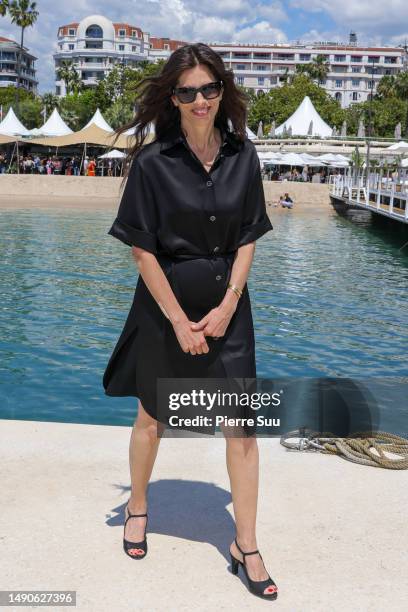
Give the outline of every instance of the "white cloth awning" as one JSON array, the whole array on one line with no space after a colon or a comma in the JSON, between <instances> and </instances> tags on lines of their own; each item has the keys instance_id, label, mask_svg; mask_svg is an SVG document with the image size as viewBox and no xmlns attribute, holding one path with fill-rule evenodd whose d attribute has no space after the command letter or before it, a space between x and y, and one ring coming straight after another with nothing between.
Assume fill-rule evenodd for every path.
<instances>
[{"instance_id":1,"label":"white cloth awning","mask_svg":"<svg viewBox=\"0 0 408 612\"><path fill-rule=\"evenodd\" d=\"M399 141L401 142L395 143L387 148L386 150L388 151L399 152L404 152L408 151L408 143L403 141Z\"/></svg>"},{"instance_id":2,"label":"white cloth awning","mask_svg":"<svg viewBox=\"0 0 408 612\"><path fill-rule=\"evenodd\" d=\"M126 154L116 149L111 150L99 156L98 159L109 159L122 158L126 156Z\"/></svg>"}]
</instances>

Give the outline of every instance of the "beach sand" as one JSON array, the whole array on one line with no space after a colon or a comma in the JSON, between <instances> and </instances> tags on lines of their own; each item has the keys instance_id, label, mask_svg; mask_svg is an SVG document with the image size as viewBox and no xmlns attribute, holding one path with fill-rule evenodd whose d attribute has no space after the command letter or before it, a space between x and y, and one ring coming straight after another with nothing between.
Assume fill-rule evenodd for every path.
<instances>
[{"instance_id":1,"label":"beach sand","mask_svg":"<svg viewBox=\"0 0 408 612\"><path fill-rule=\"evenodd\" d=\"M89 211L98 210L117 211L120 199L120 179L81 177L41 177L40 181L32 180L38 177L28 175L21 178L16 175L8 175L5 182L2 176L0 180L0 210L21 209L85 210ZM330 202L328 189L326 185L263 181L264 190L268 213L270 217L279 219L280 215L300 215L313 213L326 214L335 214ZM291 210L273 206L285 192L289 193L295 202ZM62 193L71 195L60 195Z\"/></svg>"}]
</instances>

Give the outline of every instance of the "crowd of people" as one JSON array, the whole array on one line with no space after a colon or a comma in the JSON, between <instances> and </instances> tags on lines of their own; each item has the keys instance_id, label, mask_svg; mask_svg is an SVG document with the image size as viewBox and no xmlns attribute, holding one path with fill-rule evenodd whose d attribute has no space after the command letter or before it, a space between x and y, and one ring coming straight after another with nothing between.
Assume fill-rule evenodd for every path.
<instances>
[{"instance_id":1,"label":"crowd of people","mask_svg":"<svg viewBox=\"0 0 408 612\"><path fill-rule=\"evenodd\" d=\"M313 183L326 183L329 175L328 168L323 168L319 170L306 166L305 165L301 171L297 168L290 168L283 166L280 167L276 166L272 169L264 168L262 171L262 176L263 180L282 181L310 182ZM333 174L338 174L337 169Z\"/></svg>"},{"instance_id":2,"label":"crowd of people","mask_svg":"<svg viewBox=\"0 0 408 612\"><path fill-rule=\"evenodd\" d=\"M17 157L14 155L13 159L7 157L5 152L0 151L0 174L9 173L32 174L54 175L95 176L120 176L122 161L114 159L97 160L93 157L86 156L83 160L80 156L63 156L26 155L19 156L19 166L17 169Z\"/></svg>"}]
</instances>

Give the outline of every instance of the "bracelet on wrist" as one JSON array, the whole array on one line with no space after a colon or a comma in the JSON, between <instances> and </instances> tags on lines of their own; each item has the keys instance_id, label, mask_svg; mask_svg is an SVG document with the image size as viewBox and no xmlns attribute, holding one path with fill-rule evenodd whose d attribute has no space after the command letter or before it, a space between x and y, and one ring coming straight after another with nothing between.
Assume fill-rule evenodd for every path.
<instances>
[{"instance_id":1,"label":"bracelet on wrist","mask_svg":"<svg viewBox=\"0 0 408 612\"><path fill-rule=\"evenodd\" d=\"M231 289L238 297L239 298L242 296L242 292L237 286L230 283L229 282L227 288Z\"/></svg>"}]
</instances>

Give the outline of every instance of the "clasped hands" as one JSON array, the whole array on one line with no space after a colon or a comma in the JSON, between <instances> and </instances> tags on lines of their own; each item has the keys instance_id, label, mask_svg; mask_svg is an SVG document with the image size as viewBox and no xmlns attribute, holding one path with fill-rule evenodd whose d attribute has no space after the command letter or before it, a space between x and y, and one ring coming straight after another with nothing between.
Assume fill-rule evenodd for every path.
<instances>
[{"instance_id":1,"label":"clasped hands","mask_svg":"<svg viewBox=\"0 0 408 612\"><path fill-rule=\"evenodd\" d=\"M193 355L206 353L210 352L205 336L216 338L223 336L237 307L237 301L234 303L222 304L212 309L198 322L193 322L186 318L173 324L173 327L182 350L186 353L190 353Z\"/></svg>"}]
</instances>

